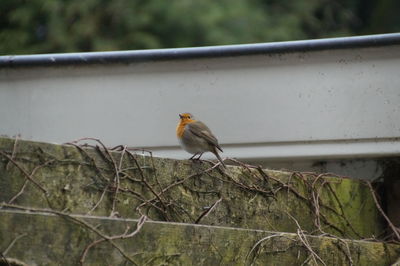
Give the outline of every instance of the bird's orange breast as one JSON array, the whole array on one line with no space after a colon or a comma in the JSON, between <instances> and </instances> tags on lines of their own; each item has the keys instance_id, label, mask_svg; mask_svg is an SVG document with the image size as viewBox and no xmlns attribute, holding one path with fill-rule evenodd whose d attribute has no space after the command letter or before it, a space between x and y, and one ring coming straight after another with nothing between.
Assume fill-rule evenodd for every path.
<instances>
[{"instance_id":1,"label":"bird's orange breast","mask_svg":"<svg viewBox=\"0 0 400 266\"><path fill-rule=\"evenodd\" d=\"M179 123L176 129L176 133L178 138L182 138L185 130L185 126L190 123L195 122L195 120L189 119L182 119Z\"/></svg>"},{"instance_id":2,"label":"bird's orange breast","mask_svg":"<svg viewBox=\"0 0 400 266\"><path fill-rule=\"evenodd\" d=\"M178 138L182 138L184 133L185 124L184 124L181 122L180 122L177 127L176 129L176 133Z\"/></svg>"}]
</instances>

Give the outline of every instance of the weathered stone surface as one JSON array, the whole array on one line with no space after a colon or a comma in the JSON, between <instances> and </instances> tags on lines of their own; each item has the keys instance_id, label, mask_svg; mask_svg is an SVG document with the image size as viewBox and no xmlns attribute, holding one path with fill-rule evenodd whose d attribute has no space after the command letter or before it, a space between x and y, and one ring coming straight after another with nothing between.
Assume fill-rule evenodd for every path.
<instances>
[{"instance_id":1,"label":"weathered stone surface","mask_svg":"<svg viewBox=\"0 0 400 266\"><path fill-rule=\"evenodd\" d=\"M61 210L76 214L117 215L128 218L140 217L139 210L153 220L192 223L197 221L201 224L290 232L296 232L298 227L293 219L288 217L288 213L298 221L302 229L310 233L320 234L321 230L328 233L349 238L368 238L379 235L384 230L380 216L367 186L362 182L355 180L280 171L248 169L241 167L228 167L225 174L219 170L205 171L212 166L208 163L197 163L138 155L131 156L124 152L121 162L121 153L112 153L112 160L107 152L89 148L79 149L73 146L65 146L19 140L16 144L14 139L0 138L0 185L0 202L11 202L20 205ZM12 158L29 175L33 172L32 178L45 189L46 193L29 181L19 168L11 162L7 156ZM200 218L206 208L219 202L208 215ZM25 182L26 186L22 194L15 198Z\"/></svg>"},{"instance_id":2,"label":"weathered stone surface","mask_svg":"<svg viewBox=\"0 0 400 266\"><path fill-rule=\"evenodd\" d=\"M309 258L309 265L314 265L310 257L310 253L300 241L296 234L270 232L255 230L210 226L147 221L138 233L131 238L114 241L124 252L132 258L137 265L251 265L300 265ZM35 214L0 210L0 248L5 249L16 237L21 236L7 254L7 258L15 258L29 265L77 265L86 246L100 238L86 228L65 218L43 214ZM326 237L315 237L307 236L306 238L315 253L328 265L391 265L400 255L400 246L396 245L362 241L342 240ZM102 242L88 251L84 265L128 265L120 253L107 242ZM132 220L116 219L96 217L86 218L78 217L93 225L102 232L109 235L118 235L123 233L128 224L132 227L131 232L135 227L136 222Z\"/></svg>"}]
</instances>

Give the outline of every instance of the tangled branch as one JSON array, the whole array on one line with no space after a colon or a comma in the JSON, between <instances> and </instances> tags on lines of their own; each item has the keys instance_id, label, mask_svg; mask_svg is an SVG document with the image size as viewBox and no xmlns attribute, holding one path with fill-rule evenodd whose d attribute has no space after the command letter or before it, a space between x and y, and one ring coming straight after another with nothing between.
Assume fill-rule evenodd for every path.
<instances>
[{"instance_id":1,"label":"tangled branch","mask_svg":"<svg viewBox=\"0 0 400 266\"><path fill-rule=\"evenodd\" d=\"M17 138L14 143L12 152L0 151L0 155L7 159L6 169L13 165L20 171L25 179L18 192L6 203L1 204L0 208L22 209L33 212L42 212L54 214L65 218L96 234L98 238L86 246L81 255L80 263L83 264L90 250L97 245L104 242L109 242L128 262L137 263L120 246L116 244L115 240L133 237L139 232L147 218L169 221L198 223L204 222L203 218L218 213L214 210L226 207L221 203L224 197L219 189L209 186L206 191L193 188L197 182L202 182L202 177L211 177L207 180L218 180L222 184L227 184L233 189L239 190L252 196L252 200L257 196L261 196L269 202L276 202L281 193L286 193L296 198L308 207L313 216L312 236L315 232L325 235L331 235L325 232L326 226L343 236L347 233L327 218L332 214L342 219L354 235L362 238L352 225L339 198L332 187L332 182L328 177L334 174L322 174L293 172L287 179L280 179L271 174L260 166L247 164L232 158L224 159L239 167L240 175L234 174L228 169L220 169L218 163L203 161L201 167L193 167L186 176L178 176L171 180L159 180L157 172L151 152L140 149L133 149L121 145L111 148L106 147L98 138L83 138L66 144L76 148L85 160L78 162L64 158L60 159L45 153L39 164L30 169L26 169L18 158ZM40 182L37 174L39 170L58 163L78 163L80 167L89 169L96 173L88 187L96 191L96 199L85 213L90 214L99 209L109 200L110 206L107 210L107 215L111 217L120 216L119 204L124 199L134 200L131 211L140 218L133 232L128 226L123 234L111 236L105 234L87 222L63 211L52 209L37 209L13 204L25 191L28 183L32 183L36 189L47 197L52 190ZM207 204L208 208L199 210L194 214L174 195L177 190L179 194L181 189L194 194L204 193L212 194L213 198ZM287 213L297 226L297 237L301 246L307 250L310 260L317 264L325 264L321 257L313 250L300 224L291 214ZM371 183L367 182L378 210L388 223L399 242L400 240L400 230L393 225L380 206ZM284 235L275 234L263 238L255 243L246 256L246 261L263 243ZM346 245L343 252L352 266L353 262L347 243L337 236L333 236ZM145 157L140 158L135 151L148 152L151 163L145 164ZM335 204L324 200L324 194L331 195ZM83 141L95 142L95 145L79 144Z\"/></svg>"},{"instance_id":2,"label":"tangled branch","mask_svg":"<svg viewBox=\"0 0 400 266\"><path fill-rule=\"evenodd\" d=\"M106 241L110 243L124 258L135 265L138 265L119 245L114 242L114 240L119 239L124 239L132 237L137 234L140 229L143 225L147 218L144 216L140 218L137 227L137 229L130 234L125 233L121 235L113 236L109 236L100 231L99 229L84 220L67 213L51 209L35 208L28 207L11 204L4 203L0 203L0 208L28 211L34 213L44 213L56 215L65 218L92 232L99 236L101 239L94 242L84 249L81 259L81 263L83 264L86 255L89 249L95 245L101 242Z\"/></svg>"}]
</instances>

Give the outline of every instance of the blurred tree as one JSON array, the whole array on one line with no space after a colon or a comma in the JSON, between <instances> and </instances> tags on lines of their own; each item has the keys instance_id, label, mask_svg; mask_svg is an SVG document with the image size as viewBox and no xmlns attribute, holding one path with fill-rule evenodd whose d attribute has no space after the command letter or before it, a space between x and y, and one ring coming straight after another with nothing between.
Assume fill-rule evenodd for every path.
<instances>
[{"instance_id":1,"label":"blurred tree","mask_svg":"<svg viewBox=\"0 0 400 266\"><path fill-rule=\"evenodd\" d=\"M217 1L209 0L198 1L194 0L167 1L157 0L12 0L0 0L0 54L18 54L118 50L234 44L316 38L398 31L400 27L399 9L400 5L397 0L319 0L293 1L271 0L221 0Z\"/></svg>"}]
</instances>

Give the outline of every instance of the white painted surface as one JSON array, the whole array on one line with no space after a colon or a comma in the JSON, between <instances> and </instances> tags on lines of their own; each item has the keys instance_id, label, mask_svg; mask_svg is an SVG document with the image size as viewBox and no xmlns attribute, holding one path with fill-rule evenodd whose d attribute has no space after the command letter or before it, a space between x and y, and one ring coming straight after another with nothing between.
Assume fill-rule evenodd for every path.
<instances>
[{"instance_id":1,"label":"white painted surface","mask_svg":"<svg viewBox=\"0 0 400 266\"><path fill-rule=\"evenodd\" d=\"M241 158L274 159L306 157L310 158L400 155L400 46L388 46L377 48L349 49L313 52L239 57L89 66L61 66L54 68L0 68L0 134L10 136L21 134L22 138L50 142L62 143L84 137L98 137L109 146L122 144L153 149L156 156L186 158L190 156L179 149L175 134L179 112L190 112L209 126L218 138L225 149L224 156Z\"/></svg>"}]
</instances>

